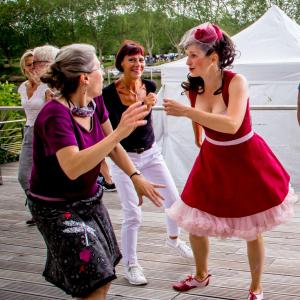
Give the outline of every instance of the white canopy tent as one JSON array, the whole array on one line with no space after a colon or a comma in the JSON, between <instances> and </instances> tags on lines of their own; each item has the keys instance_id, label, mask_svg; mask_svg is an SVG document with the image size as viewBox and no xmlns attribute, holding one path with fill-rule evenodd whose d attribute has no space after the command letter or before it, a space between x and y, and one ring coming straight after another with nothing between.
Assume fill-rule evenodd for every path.
<instances>
[{"instance_id":1,"label":"white canopy tent","mask_svg":"<svg viewBox=\"0 0 300 300\"><path fill-rule=\"evenodd\" d=\"M265 139L287 169L291 175L291 183L300 191L300 133L295 110L271 110L273 105L295 105L297 100L297 89L300 79L300 26L293 21L281 10L276 6L272 6L261 18L250 26L233 37L236 47L240 52L240 56L236 58L233 70L244 75L248 79L250 92L250 105L262 105L269 106L270 110L252 110L252 121L254 130ZM161 146L167 164L178 186L183 186L199 150L195 147L191 122L184 118L166 117L164 113L155 112L154 121L157 141ZM182 95L181 82L185 80L188 70L185 64L187 59L183 59L170 63L161 66L162 87L159 93L159 105L164 97L173 98L188 104L186 97Z\"/></svg>"}]
</instances>

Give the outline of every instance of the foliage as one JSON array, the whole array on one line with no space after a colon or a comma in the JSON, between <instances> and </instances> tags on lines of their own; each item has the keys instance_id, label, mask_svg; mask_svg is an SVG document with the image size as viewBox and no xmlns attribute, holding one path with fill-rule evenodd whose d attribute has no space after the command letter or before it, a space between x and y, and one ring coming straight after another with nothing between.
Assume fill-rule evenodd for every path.
<instances>
[{"instance_id":1,"label":"foliage","mask_svg":"<svg viewBox=\"0 0 300 300\"><path fill-rule=\"evenodd\" d=\"M15 143L20 144L22 136L21 135L23 124L17 123L9 123L7 124L0 124L0 164L6 162L11 161L15 161L18 157L18 155L9 151L5 151L6 147L3 145L9 145ZM20 98L19 94L15 92L16 88L14 84L9 83L0 83L0 106L16 106L20 105ZM24 118L24 114L22 112L14 111L0 111L0 121L6 121L20 119Z\"/></svg>"},{"instance_id":2,"label":"foliage","mask_svg":"<svg viewBox=\"0 0 300 300\"><path fill-rule=\"evenodd\" d=\"M141 42L149 55L173 52L180 53L179 43L181 37L186 30L207 21L216 23L231 35L235 34L248 26L262 16L271 5L277 5L290 17L299 22L300 18L300 0L204 0L200 1L180 0L88 0L81 1L64 0L0 0L0 75L1 81L8 77L2 74L16 72L13 68L13 59L18 59L26 49L32 48L45 44L50 44L60 47L67 44L78 42L91 44L95 46L99 57L112 56L116 53L121 42L125 39L131 39ZM0 83L0 106L13 105L20 105L19 95L15 92L16 87L8 83ZM0 120L21 118L24 116L19 112L0 112ZM112 66L114 61L104 61L105 66ZM8 127L13 125L4 125Z\"/></svg>"},{"instance_id":3,"label":"foliage","mask_svg":"<svg viewBox=\"0 0 300 300\"><path fill-rule=\"evenodd\" d=\"M47 43L60 47L69 43L80 42L93 44L96 48L99 56L115 54L122 40L129 38L141 42L149 54L172 52L180 52L179 46L180 38L186 30L196 25L207 21L217 23L230 34L234 34L248 26L264 14L270 5L275 4L297 21L300 21L300 0L205 0L201 1L179 0L87 0L83 1L61 0L1 0L0 5L0 58L4 58L10 62L12 58L20 57L24 50Z\"/></svg>"},{"instance_id":4,"label":"foliage","mask_svg":"<svg viewBox=\"0 0 300 300\"><path fill-rule=\"evenodd\" d=\"M129 38L141 42L149 54L168 52L179 52L178 46L180 38L185 31L195 25L208 21L214 22L224 27L231 33L236 33L261 16L267 9L267 3L277 4L291 16L299 18L300 11L299 0L271 0L267 1L255 0L207 0L199 1L177 0L87 0L83 1L61 0L7 0L0 2L0 57L10 60L21 55L26 49L48 43L59 47L74 42L83 42L93 44L96 48L99 56L115 54L121 41Z\"/></svg>"},{"instance_id":5,"label":"foliage","mask_svg":"<svg viewBox=\"0 0 300 300\"><path fill-rule=\"evenodd\" d=\"M20 96L17 92L16 94L16 87L15 85L11 83L6 82L4 83L0 83L0 106L16 106L20 105Z\"/></svg>"}]
</instances>

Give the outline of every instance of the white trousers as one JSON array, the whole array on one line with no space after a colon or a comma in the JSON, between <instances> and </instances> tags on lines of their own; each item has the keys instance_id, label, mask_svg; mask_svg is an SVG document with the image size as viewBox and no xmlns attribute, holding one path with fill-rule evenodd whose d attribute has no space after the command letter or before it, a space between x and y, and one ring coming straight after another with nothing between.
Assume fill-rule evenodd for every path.
<instances>
[{"instance_id":1,"label":"white trousers","mask_svg":"<svg viewBox=\"0 0 300 300\"><path fill-rule=\"evenodd\" d=\"M123 221L121 231L121 246L124 264L127 265L137 263L137 249L138 231L142 221L142 214L141 207L137 206L139 201L131 179L119 168L113 163L111 166L112 177L117 189L118 194L121 201L123 216ZM153 147L140 154L134 153L128 153L136 168L141 171L145 178L152 182L166 185L166 188L159 189L159 191L163 196L164 200L163 203L165 208L169 208L179 197L177 189L173 179L156 144L154 144ZM175 222L166 216L167 232L169 236L178 236L180 231Z\"/></svg>"}]
</instances>

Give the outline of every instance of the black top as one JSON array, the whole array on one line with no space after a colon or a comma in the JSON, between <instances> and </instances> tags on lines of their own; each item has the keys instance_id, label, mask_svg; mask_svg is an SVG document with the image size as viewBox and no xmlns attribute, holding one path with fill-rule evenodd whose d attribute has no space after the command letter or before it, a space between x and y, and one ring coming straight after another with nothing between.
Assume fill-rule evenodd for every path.
<instances>
[{"instance_id":1,"label":"black top","mask_svg":"<svg viewBox=\"0 0 300 300\"><path fill-rule=\"evenodd\" d=\"M143 126L138 127L126 138L121 141L122 145L127 152L134 152L134 149L143 148L147 149L151 147L155 140L154 133L152 125L152 109L149 114L144 118L147 120L147 124ZM128 107L122 103L116 88L115 83L113 83L108 86L104 88L102 94L104 99L105 105L109 113L109 118L114 130L118 125L122 114ZM154 82L147 80L142 79L146 89L146 94L156 91L156 86Z\"/></svg>"}]
</instances>

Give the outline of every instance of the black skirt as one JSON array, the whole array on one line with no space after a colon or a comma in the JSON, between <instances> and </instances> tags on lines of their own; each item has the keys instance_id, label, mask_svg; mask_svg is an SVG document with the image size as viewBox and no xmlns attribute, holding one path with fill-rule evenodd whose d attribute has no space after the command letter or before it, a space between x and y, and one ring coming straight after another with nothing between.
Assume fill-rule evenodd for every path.
<instances>
[{"instance_id":1,"label":"black skirt","mask_svg":"<svg viewBox=\"0 0 300 300\"><path fill-rule=\"evenodd\" d=\"M96 195L89 199L72 202L51 202L29 197L28 202L30 210L39 230L43 236L47 247L47 259L43 275L47 281L52 283L74 297L85 297L100 287L108 283L116 278L115 271L115 267L121 259L121 255L109 216L107 210L103 204L101 199L103 194L101 187Z\"/></svg>"}]
</instances>

